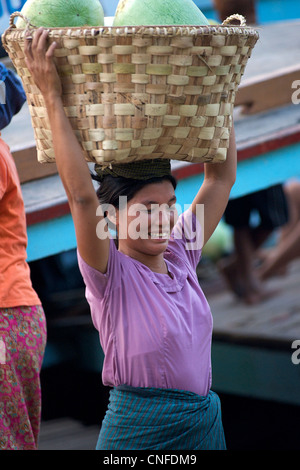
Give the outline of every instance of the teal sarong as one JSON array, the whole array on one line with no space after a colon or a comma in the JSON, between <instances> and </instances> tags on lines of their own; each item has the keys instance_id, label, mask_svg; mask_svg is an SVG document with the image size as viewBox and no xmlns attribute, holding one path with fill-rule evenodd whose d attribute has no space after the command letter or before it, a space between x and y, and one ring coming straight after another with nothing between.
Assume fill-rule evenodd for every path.
<instances>
[{"instance_id":1,"label":"teal sarong","mask_svg":"<svg viewBox=\"0 0 300 470\"><path fill-rule=\"evenodd\" d=\"M226 446L221 416L221 407L218 395L211 390L207 396L200 396L192 392L174 389L148 388L137 388L125 386L114 387L110 392L110 398L108 408L102 424L96 449L101 450L215 450L225 450Z\"/></svg>"}]
</instances>

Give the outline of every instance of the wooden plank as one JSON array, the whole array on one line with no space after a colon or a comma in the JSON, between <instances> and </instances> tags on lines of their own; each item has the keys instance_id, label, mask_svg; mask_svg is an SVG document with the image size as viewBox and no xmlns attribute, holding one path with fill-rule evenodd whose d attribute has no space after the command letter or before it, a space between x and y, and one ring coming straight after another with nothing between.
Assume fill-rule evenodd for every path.
<instances>
[{"instance_id":1,"label":"wooden plank","mask_svg":"<svg viewBox=\"0 0 300 470\"><path fill-rule=\"evenodd\" d=\"M259 39L255 47L247 64L241 84L245 80L261 74L267 74L276 72L279 69L292 66L300 63L300 36L299 34L300 20L298 19L294 21L286 21L278 22L262 25L256 27L259 33Z\"/></svg>"},{"instance_id":2,"label":"wooden plank","mask_svg":"<svg viewBox=\"0 0 300 470\"><path fill-rule=\"evenodd\" d=\"M20 179L21 183L25 183L34 180L46 177L57 173L57 168L55 163L40 164L37 160L37 152L35 146L30 147L17 150L13 151L12 154L14 158Z\"/></svg>"},{"instance_id":3,"label":"wooden plank","mask_svg":"<svg viewBox=\"0 0 300 470\"><path fill-rule=\"evenodd\" d=\"M25 103L19 113L14 116L9 126L8 126L1 131L1 137L9 146L14 157L20 180L22 184L31 181L49 176L57 173L56 163L52 163L42 164L37 161L37 155L34 137L34 133L31 122L31 118L27 103Z\"/></svg>"},{"instance_id":4,"label":"wooden plank","mask_svg":"<svg viewBox=\"0 0 300 470\"><path fill-rule=\"evenodd\" d=\"M90 426L85 426L79 422L69 418L62 418L49 421L42 421L39 440L38 450L95 450L100 430L100 425Z\"/></svg>"},{"instance_id":5,"label":"wooden plank","mask_svg":"<svg viewBox=\"0 0 300 470\"><path fill-rule=\"evenodd\" d=\"M244 80L241 84L236 95L235 106L242 106L242 112L245 114L253 114L291 103L293 91L292 85L300 76L300 64L296 64L296 65L279 69L270 73L260 75Z\"/></svg>"},{"instance_id":6,"label":"wooden plank","mask_svg":"<svg viewBox=\"0 0 300 470\"><path fill-rule=\"evenodd\" d=\"M266 287L275 292L273 296L263 302L256 305L249 306L236 299L230 291L223 287L215 291L206 292L204 286L203 288L209 302L214 319L214 339L221 341L228 341L243 344L288 350L292 353L291 346L292 342L296 339L300 339L300 300L299 296L300 274L300 260L298 259L291 263L285 276L274 277L265 283Z\"/></svg>"}]
</instances>

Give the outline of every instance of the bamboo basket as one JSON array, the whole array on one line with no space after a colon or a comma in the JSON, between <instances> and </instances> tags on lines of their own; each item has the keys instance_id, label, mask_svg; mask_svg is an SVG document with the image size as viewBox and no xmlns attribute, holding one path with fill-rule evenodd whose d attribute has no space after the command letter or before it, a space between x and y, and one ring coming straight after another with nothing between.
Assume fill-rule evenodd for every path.
<instances>
[{"instance_id":1,"label":"bamboo basket","mask_svg":"<svg viewBox=\"0 0 300 470\"><path fill-rule=\"evenodd\" d=\"M220 25L208 26L169 26L49 28L49 42L56 41L55 58L63 89L63 102L67 116L83 149L86 160L105 166L115 163L125 163L138 160L161 158L194 162L220 162L226 159L235 95L249 57L258 39L258 31L245 25L244 17L233 15ZM55 162L51 131L43 98L31 77L24 59L24 41L28 28L33 36L37 29L29 24L25 29L17 29L14 23L15 16L22 16L18 11L11 15L9 28L2 35L2 43L22 81L27 98L36 141L38 162ZM240 19L240 25L230 26L231 17Z\"/></svg>"}]
</instances>

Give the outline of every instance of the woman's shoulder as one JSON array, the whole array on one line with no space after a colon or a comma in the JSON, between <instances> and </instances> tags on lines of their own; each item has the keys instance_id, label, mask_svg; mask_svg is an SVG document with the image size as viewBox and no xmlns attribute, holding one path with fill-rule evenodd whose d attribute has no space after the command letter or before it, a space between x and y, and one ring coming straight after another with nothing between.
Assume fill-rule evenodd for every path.
<instances>
[{"instance_id":1,"label":"woman's shoulder","mask_svg":"<svg viewBox=\"0 0 300 470\"><path fill-rule=\"evenodd\" d=\"M183 260L189 264L192 264L192 267L195 268L200 259L203 245L203 232L201 223L195 214L191 210L187 210L180 215L176 223L172 232L168 247L168 251L172 257L176 256L178 259Z\"/></svg>"},{"instance_id":2,"label":"woman's shoulder","mask_svg":"<svg viewBox=\"0 0 300 470\"><path fill-rule=\"evenodd\" d=\"M83 278L85 284L88 290L95 296L99 297L103 296L105 291L109 288L110 285L116 285L117 281L120 276L120 260L119 253L115 245L114 239L110 239L108 264L106 272L102 272L91 266L85 261L77 249L77 253L78 265Z\"/></svg>"}]
</instances>

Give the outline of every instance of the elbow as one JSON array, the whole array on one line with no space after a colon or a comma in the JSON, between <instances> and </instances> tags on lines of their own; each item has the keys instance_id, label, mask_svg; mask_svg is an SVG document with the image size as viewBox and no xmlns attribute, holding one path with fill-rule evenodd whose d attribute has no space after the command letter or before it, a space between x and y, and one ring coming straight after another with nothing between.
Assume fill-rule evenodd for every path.
<instances>
[{"instance_id":1,"label":"elbow","mask_svg":"<svg viewBox=\"0 0 300 470\"><path fill-rule=\"evenodd\" d=\"M234 172L234 174L229 177L228 180L228 184L230 188L230 191L234 185L236 181L236 172Z\"/></svg>"},{"instance_id":2,"label":"elbow","mask_svg":"<svg viewBox=\"0 0 300 470\"><path fill-rule=\"evenodd\" d=\"M228 175L225 181L224 180L224 185L228 194L229 195L236 181L236 174L232 174L234 175Z\"/></svg>"},{"instance_id":3,"label":"elbow","mask_svg":"<svg viewBox=\"0 0 300 470\"><path fill-rule=\"evenodd\" d=\"M227 197L229 198L230 193L234 185L236 180L235 176L231 176L233 177L229 177L222 183L221 183L223 187L225 192L224 193L225 198Z\"/></svg>"},{"instance_id":4,"label":"elbow","mask_svg":"<svg viewBox=\"0 0 300 470\"><path fill-rule=\"evenodd\" d=\"M234 185L236 181L236 170L232 170L228 171L223 171L225 172L219 171L221 172L207 171L205 174L205 180L208 181L212 182L214 184L219 184L219 185L227 188L230 190Z\"/></svg>"},{"instance_id":5,"label":"elbow","mask_svg":"<svg viewBox=\"0 0 300 470\"><path fill-rule=\"evenodd\" d=\"M68 192L67 196L68 196L69 203L71 207L84 208L88 207L89 205L94 203L95 201L96 195L95 193L91 193L79 191L73 191L72 193Z\"/></svg>"}]
</instances>

